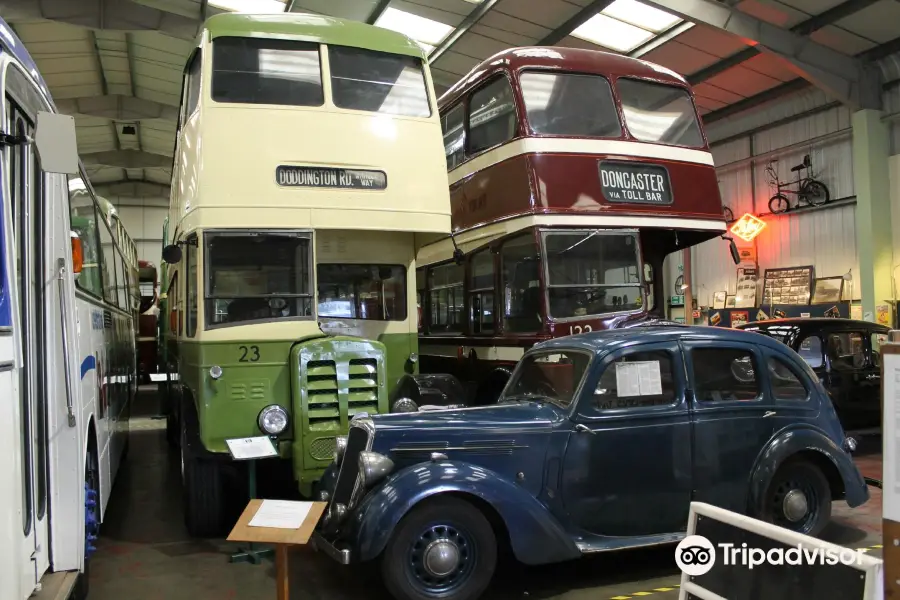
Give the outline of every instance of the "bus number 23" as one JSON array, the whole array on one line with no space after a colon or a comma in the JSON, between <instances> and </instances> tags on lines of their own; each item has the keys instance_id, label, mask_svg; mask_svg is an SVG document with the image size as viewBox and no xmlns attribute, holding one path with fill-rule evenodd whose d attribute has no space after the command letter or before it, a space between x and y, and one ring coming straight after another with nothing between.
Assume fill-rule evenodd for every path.
<instances>
[{"instance_id":1,"label":"bus number 23","mask_svg":"<svg viewBox=\"0 0 900 600\"><path fill-rule=\"evenodd\" d=\"M242 353L239 359L240 362L256 362L260 360L259 347L255 345L249 346L240 345L239 349Z\"/></svg>"},{"instance_id":2,"label":"bus number 23","mask_svg":"<svg viewBox=\"0 0 900 600\"><path fill-rule=\"evenodd\" d=\"M584 325L583 327L580 325L573 325L575 326L570 325L570 335L584 333L593 331L590 325Z\"/></svg>"}]
</instances>

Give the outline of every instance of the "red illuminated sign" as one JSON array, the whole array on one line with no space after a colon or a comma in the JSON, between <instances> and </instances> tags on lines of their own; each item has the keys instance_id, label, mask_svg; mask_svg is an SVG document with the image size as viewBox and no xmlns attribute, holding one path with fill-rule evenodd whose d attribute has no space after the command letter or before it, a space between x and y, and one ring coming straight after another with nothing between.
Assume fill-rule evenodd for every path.
<instances>
[{"instance_id":1,"label":"red illuminated sign","mask_svg":"<svg viewBox=\"0 0 900 600\"><path fill-rule=\"evenodd\" d=\"M750 242L758 236L761 231L765 228L766 224L765 222L749 213L746 213L736 221L730 230L734 235L746 242Z\"/></svg>"}]
</instances>

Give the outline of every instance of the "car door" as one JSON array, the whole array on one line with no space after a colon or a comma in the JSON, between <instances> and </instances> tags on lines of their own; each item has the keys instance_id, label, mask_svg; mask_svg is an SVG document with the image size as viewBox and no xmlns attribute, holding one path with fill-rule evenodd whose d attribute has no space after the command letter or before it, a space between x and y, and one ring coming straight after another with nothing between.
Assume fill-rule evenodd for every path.
<instances>
[{"instance_id":1,"label":"car door","mask_svg":"<svg viewBox=\"0 0 900 600\"><path fill-rule=\"evenodd\" d=\"M829 331L826 335L827 381L833 401L844 425L856 425L873 406L877 408L880 404L880 399L872 397L872 383L876 378L866 378L871 375L878 375L878 371L868 366L870 360L866 354L866 343L867 333L864 328Z\"/></svg>"},{"instance_id":2,"label":"car door","mask_svg":"<svg viewBox=\"0 0 900 600\"><path fill-rule=\"evenodd\" d=\"M708 340L696 339L683 341L689 376L689 393L693 422L693 464L694 500L741 512L746 511L748 486L751 472L762 449L770 439L775 429L774 417L777 413L777 406L765 388L760 366L764 364L760 349L754 344L723 340Z\"/></svg>"},{"instance_id":3,"label":"car door","mask_svg":"<svg viewBox=\"0 0 900 600\"><path fill-rule=\"evenodd\" d=\"M801 371L801 367L779 352L767 348L762 352L766 364L765 379L766 393L770 395L776 406L774 410L776 414L771 417L774 422L774 436L783 429L796 424L807 424L815 426L821 408L817 395L813 394L813 381Z\"/></svg>"},{"instance_id":4,"label":"car door","mask_svg":"<svg viewBox=\"0 0 900 600\"><path fill-rule=\"evenodd\" d=\"M572 417L575 424L564 458L562 491L565 508L575 525L593 534L609 536L638 536L683 531L686 526L691 496L691 464L690 419L686 403L683 359L676 341L633 345L613 352L594 368L581 393Z\"/></svg>"}]
</instances>

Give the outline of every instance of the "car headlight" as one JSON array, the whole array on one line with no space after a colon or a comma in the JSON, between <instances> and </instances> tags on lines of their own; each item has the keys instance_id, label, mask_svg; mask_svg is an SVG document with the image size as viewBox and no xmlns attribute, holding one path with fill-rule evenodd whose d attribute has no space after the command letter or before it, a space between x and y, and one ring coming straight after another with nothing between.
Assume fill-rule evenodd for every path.
<instances>
[{"instance_id":1,"label":"car headlight","mask_svg":"<svg viewBox=\"0 0 900 600\"><path fill-rule=\"evenodd\" d=\"M376 452L368 451L362 451L359 456L359 467L362 474L364 486L368 487L376 483L385 477L393 470L394 464L389 458Z\"/></svg>"},{"instance_id":2,"label":"car headlight","mask_svg":"<svg viewBox=\"0 0 900 600\"><path fill-rule=\"evenodd\" d=\"M418 412L418 407L417 403L413 400L407 397L402 397L397 399L392 406L391 411L395 413L402 412Z\"/></svg>"},{"instance_id":3,"label":"car headlight","mask_svg":"<svg viewBox=\"0 0 900 600\"><path fill-rule=\"evenodd\" d=\"M335 449L333 454L333 458L335 463L340 464L347 446L348 436L337 436L335 439Z\"/></svg>"},{"instance_id":4,"label":"car headlight","mask_svg":"<svg viewBox=\"0 0 900 600\"><path fill-rule=\"evenodd\" d=\"M288 415L285 409L278 405L271 405L262 409L258 417L258 425L260 430L269 435L279 435L287 429L288 423Z\"/></svg>"}]
</instances>

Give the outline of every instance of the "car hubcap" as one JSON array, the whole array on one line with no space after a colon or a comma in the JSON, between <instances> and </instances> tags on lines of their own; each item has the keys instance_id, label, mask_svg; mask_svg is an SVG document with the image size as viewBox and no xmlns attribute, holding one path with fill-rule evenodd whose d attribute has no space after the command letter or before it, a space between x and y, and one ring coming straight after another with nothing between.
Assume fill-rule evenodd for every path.
<instances>
[{"instance_id":1,"label":"car hubcap","mask_svg":"<svg viewBox=\"0 0 900 600\"><path fill-rule=\"evenodd\" d=\"M408 563L409 574L422 593L429 594L442 594L461 588L472 573L475 562L475 546L463 531L448 525L433 525L424 530L415 540L410 549Z\"/></svg>"},{"instance_id":2,"label":"car hubcap","mask_svg":"<svg viewBox=\"0 0 900 600\"><path fill-rule=\"evenodd\" d=\"M782 509L785 516L789 521L794 522L800 521L808 512L808 504L806 496L801 490L793 489L784 496Z\"/></svg>"},{"instance_id":3,"label":"car hubcap","mask_svg":"<svg viewBox=\"0 0 900 600\"><path fill-rule=\"evenodd\" d=\"M424 552L423 565L427 573L434 577L445 577L454 571L459 564L460 555L459 550L455 543L447 539L443 539L432 542Z\"/></svg>"}]
</instances>

